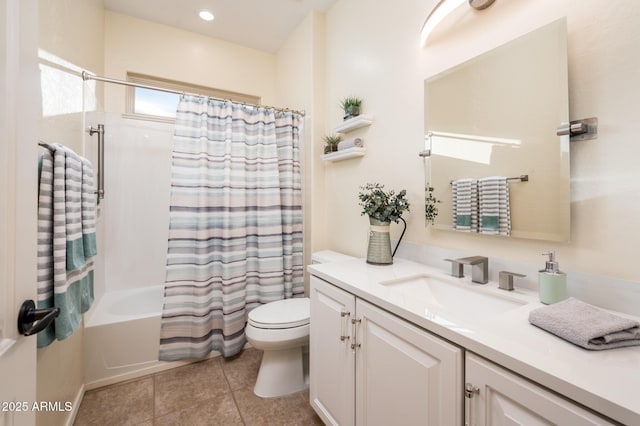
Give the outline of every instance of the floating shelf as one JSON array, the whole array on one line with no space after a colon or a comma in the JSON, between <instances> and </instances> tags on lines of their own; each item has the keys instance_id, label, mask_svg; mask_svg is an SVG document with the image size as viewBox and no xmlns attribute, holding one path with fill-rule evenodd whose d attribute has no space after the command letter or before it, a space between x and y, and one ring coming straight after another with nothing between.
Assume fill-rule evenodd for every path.
<instances>
[{"instance_id":1,"label":"floating shelf","mask_svg":"<svg viewBox=\"0 0 640 426\"><path fill-rule=\"evenodd\" d=\"M373 121L373 117L366 115L359 115L349 119L338 125L334 129L334 133L346 133L359 128L371 125Z\"/></svg>"},{"instance_id":2,"label":"floating shelf","mask_svg":"<svg viewBox=\"0 0 640 426\"><path fill-rule=\"evenodd\" d=\"M364 156L367 148L361 147L353 147L339 151L337 151L322 155L321 158L324 161L329 161L331 162L344 160L352 158Z\"/></svg>"}]
</instances>

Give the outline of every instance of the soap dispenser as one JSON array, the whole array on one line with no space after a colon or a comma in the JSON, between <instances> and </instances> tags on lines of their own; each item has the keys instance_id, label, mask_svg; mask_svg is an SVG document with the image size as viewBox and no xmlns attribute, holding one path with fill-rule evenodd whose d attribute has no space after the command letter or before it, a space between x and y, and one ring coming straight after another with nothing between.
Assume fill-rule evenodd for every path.
<instances>
[{"instance_id":1,"label":"soap dispenser","mask_svg":"<svg viewBox=\"0 0 640 426\"><path fill-rule=\"evenodd\" d=\"M558 264L556 260L554 251L550 251L541 255L548 256L548 260L545 265L545 269L539 271L538 279L539 289L539 298L542 303L547 304L552 304L560 301L566 299L566 273L559 271Z\"/></svg>"}]
</instances>

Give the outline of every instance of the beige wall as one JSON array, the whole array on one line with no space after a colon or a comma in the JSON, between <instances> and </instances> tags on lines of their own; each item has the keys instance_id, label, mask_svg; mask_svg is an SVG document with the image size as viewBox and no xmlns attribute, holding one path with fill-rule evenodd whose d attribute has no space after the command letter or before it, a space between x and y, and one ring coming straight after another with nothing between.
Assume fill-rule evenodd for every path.
<instances>
[{"instance_id":1,"label":"beige wall","mask_svg":"<svg viewBox=\"0 0 640 426\"><path fill-rule=\"evenodd\" d=\"M260 96L263 104L271 105L275 100L275 74L276 62L275 55L248 48L235 44L116 13L107 10L105 24L105 76L124 80L128 71L215 88ZM109 85L105 91L105 112L120 112L124 110L124 87Z\"/></svg>"},{"instance_id":2,"label":"beige wall","mask_svg":"<svg viewBox=\"0 0 640 426\"><path fill-rule=\"evenodd\" d=\"M367 153L362 159L339 162L326 166L327 210L326 224L330 224L327 247L360 256L366 255L367 220L361 216L357 200L358 187L366 182L382 182L389 188L407 188L412 206L406 239L410 241L539 264L542 251L556 248L563 269L636 280L640 278L636 265L637 241L640 237L640 169L637 164L640 148L637 139L640 88L638 70L640 59L631 54L640 42L640 3L630 0L616 2L615 8L603 1L560 0L556 1L498 1L484 12L475 12L464 6L436 30L426 47L419 46L419 33L425 18L437 1L406 0L390 9L387 3L362 0L339 0L326 16L327 61L327 131L340 122L339 98L352 94L362 97L364 113L375 116L374 125L356 134L366 139ZM417 154L423 145L423 80L449 67L563 16L567 16L568 34L570 119L596 116L599 120L599 135L597 140L574 143L571 148L572 242L560 244L457 234L425 228L421 205L423 194L423 165Z\"/></svg>"},{"instance_id":3,"label":"beige wall","mask_svg":"<svg viewBox=\"0 0 640 426\"><path fill-rule=\"evenodd\" d=\"M288 38L286 42L278 51L276 57L276 88L278 105L305 111L305 135L302 141L304 200L305 264L310 263L311 252L327 245L323 219L326 215L324 199L324 168L318 154L322 151L322 138L325 126L324 113L325 98L324 93L324 14L311 12Z\"/></svg>"},{"instance_id":4,"label":"beige wall","mask_svg":"<svg viewBox=\"0 0 640 426\"><path fill-rule=\"evenodd\" d=\"M78 69L87 69L97 72L102 72L103 64L103 31L104 13L102 0L40 0L39 5L39 48L47 53L39 55L50 59L40 62L54 67L60 72L55 75L61 78L50 85L43 84L42 89L43 102L52 102L51 114L43 118L39 127L39 138L48 142L60 142L81 153L83 152L82 82L76 73ZM54 342L46 348L38 349L37 356L37 401L77 402L84 382L83 343L83 324L69 339ZM69 413L64 412L38 412L36 418L39 425L61 425L67 423ZM70 103L63 93L72 93L79 98ZM61 87L62 82L66 82L69 87Z\"/></svg>"},{"instance_id":5,"label":"beige wall","mask_svg":"<svg viewBox=\"0 0 640 426\"><path fill-rule=\"evenodd\" d=\"M103 0L40 0L39 5L40 31L40 48L55 54L67 61L95 72L103 70L103 39L104 17Z\"/></svg>"}]
</instances>

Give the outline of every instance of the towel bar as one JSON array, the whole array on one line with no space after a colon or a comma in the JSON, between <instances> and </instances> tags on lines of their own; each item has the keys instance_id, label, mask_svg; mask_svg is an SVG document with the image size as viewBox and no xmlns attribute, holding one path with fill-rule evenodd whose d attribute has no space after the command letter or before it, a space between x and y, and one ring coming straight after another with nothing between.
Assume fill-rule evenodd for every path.
<instances>
[{"instance_id":1,"label":"towel bar","mask_svg":"<svg viewBox=\"0 0 640 426\"><path fill-rule=\"evenodd\" d=\"M529 181L529 176L527 175L519 175L521 176L513 177L509 177L508 176L507 181L513 180L517 180L522 182L526 182ZM451 184L453 183L453 179L450 183Z\"/></svg>"}]
</instances>

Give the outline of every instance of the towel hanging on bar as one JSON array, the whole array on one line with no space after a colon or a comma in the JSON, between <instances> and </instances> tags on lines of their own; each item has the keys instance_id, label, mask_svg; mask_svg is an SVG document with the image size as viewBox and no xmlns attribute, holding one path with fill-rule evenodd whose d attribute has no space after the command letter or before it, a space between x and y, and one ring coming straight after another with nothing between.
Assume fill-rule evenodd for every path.
<instances>
[{"instance_id":1,"label":"towel hanging on bar","mask_svg":"<svg viewBox=\"0 0 640 426\"><path fill-rule=\"evenodd\" d=\"M478 206L479 232L483 234L509 236L511 228L510 205L508 178L501 176L495 176L478 179Z\"/></svg>"},{"instance_id":2,"label":"towel hanging on bar","mask_svg":"<svg viewBox=\"0 0 640 426\"><path fill-rule=\"evenodd\" d=\"M453 222L453 229L464 232L478 232L478 185L476 179L469 178L467 179L459 179L452 182L452 200Z\"/></svg>"},{"instance_id":3,"label":"towel hanging on bar","mask_svg":"<svg viewBox=\"0 0 640 426\"><path fill-rule=\"evenodd\" d=\"M60 313L55 322L37 335L38 348L46 346L56 339L61 340L70 336L79 326L83 313L87 311L93 301L93 259L96 253L95 226L95 198L93 192L93 174L90 162L62 145L57 144L51 145L45 144L46 151L41 153L39 165L38 224L38 308L60 307Z\"/></svg>"}]
</instances>

